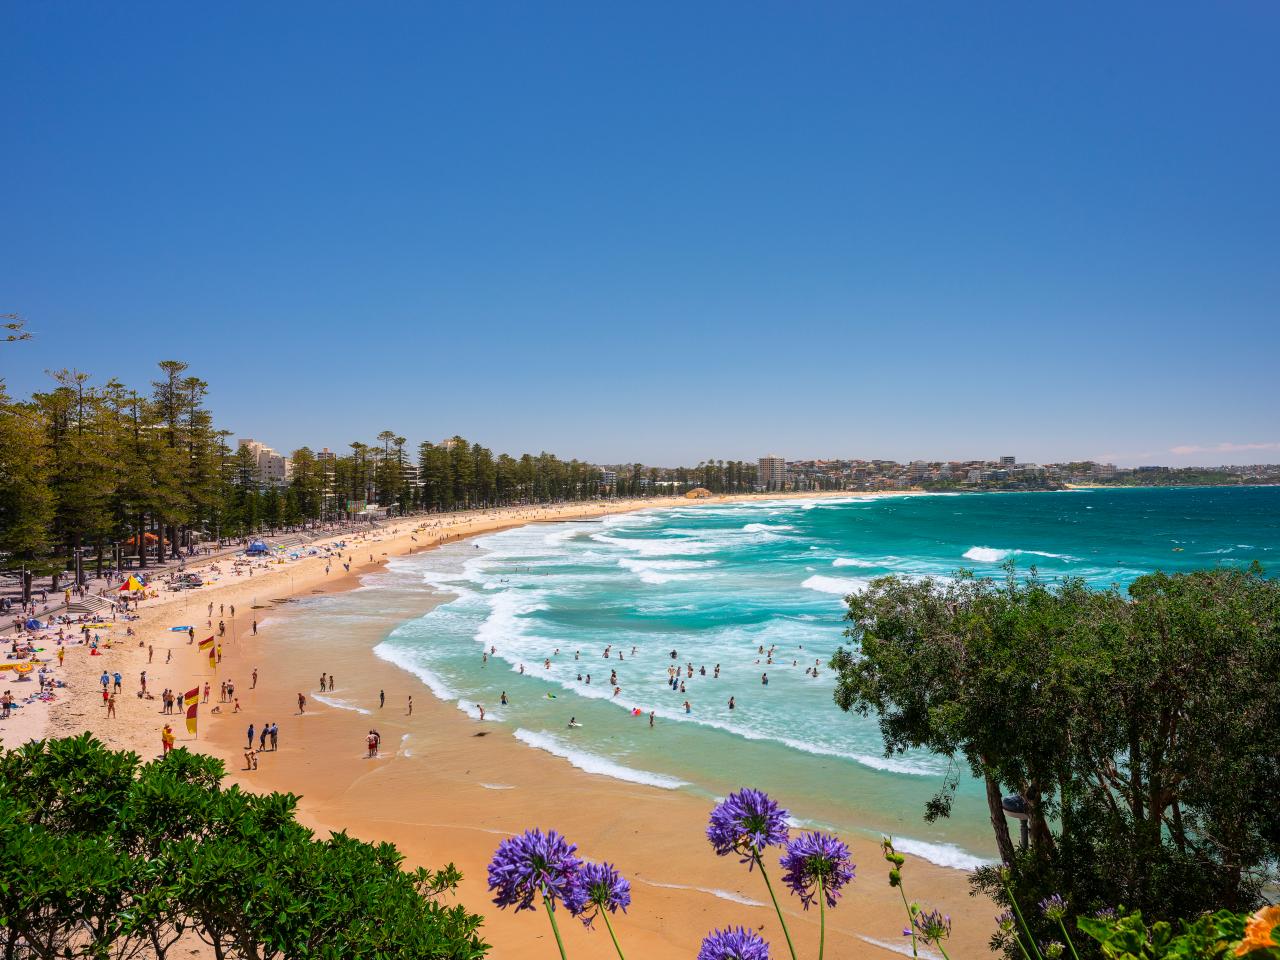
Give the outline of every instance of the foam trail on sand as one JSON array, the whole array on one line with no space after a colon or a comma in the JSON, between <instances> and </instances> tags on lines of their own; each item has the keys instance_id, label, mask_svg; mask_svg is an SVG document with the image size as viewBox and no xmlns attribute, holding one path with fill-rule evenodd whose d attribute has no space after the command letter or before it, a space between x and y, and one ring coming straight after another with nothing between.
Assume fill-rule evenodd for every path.
<instances>
[{"instance_id":1,"label":"foam trail on sand","mask_svg":"<svg viewBox=\"0 0 1280 960\"><path fill-rule=\"evenodd\" d=\"M719 889L688 885L656 882L637 877L638 881L649 886L666 889L685 890L704 893L727 901L749 906L762 907L767 904L732 892Z\"/></svg>"},{"instance_id":2,"label":"foam trail on sand","mask_svg":"<svg viewBox=\"0 0 1280 960\"><path fill-rule=\"evenodd\" d=\"M626 767L607 758L569 747L557 738L545 732L532 732L522 728L515 731L515 738L531 746L567 760L570 764L586 772L634 783L669 789L676 789L686 785L686 781L655 773Z\"/></svg>"},{"instance_id":3,"label":"foam trail on sand","mask_svg":"<svg viewBox=\"0 0 1280 960\"><path fill-rule=\"evenodd\" d=\"M858 934L859 939L869 944L897 954L910 957L918 956L934 960L942 960L941 955L918 944L914 951L909 937L902 943L881 940Z\"/></svg>"},{"instance_id":4,"label":"foam trail on sand","mask_svg":"<svg viewBox=\"0 0 1280 960\"><path fill-rule=\"evenodd\" d=\"M312 699L335 708L357 712L364 715L370 715L371 711L348 702L337 698L327 697L320 694L312 694Z\"/></svg>"}]
</instances>

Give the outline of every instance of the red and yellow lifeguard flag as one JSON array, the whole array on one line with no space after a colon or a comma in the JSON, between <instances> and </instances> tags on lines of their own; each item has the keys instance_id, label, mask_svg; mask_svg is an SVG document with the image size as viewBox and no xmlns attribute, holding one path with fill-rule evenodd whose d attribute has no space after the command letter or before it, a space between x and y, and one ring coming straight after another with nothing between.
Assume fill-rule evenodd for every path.
<instances>
[{"instance_id":1,"label":"red and yellow lifeguard flag","mask_svg":"<svg viewBox=\"0 0 1280 960\"><path fill-rule=\"evenodd\" d=\"M199 698L199 686L187 692L184 699L186 707L186 724L188 732L194 736L197 732L197 713Z\"/></svg>"},{"instance_id":2,"label":"red and yellow lifeguard flag","mask_svg":"<svg viewBox=\"0 0 1280 960\"><path fill-rule=\"evenodd\" d=\"M209 664L211 668L216 668L216 658L215 639L212 635L207 638L200 641L198 645L200 650L208 650Z\"/></svg>"}]
</instances>

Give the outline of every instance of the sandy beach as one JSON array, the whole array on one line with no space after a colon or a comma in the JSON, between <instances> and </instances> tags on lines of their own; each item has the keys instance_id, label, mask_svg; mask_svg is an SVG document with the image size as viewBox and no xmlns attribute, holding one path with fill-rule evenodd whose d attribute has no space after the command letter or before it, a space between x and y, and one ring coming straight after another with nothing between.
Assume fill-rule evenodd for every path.
<instances>
[{"instance_id":1,"label":"sandy beach","mask_svg":"<svg viewBox=\"0 0 1280 960\"><path fill-rule=\"evenodd\" d=\"M308 611L286 601L351 589L392 558L447 542L525 523L575 519L692 502L682 498L500 510L404 519L346 540L350 571L319 556L254 569L252 575L232 576L225 560L217 583L143 602L127 643L123 623L110 631L111 647L96 657L83 645L67 646L65 666L56 673L69 684L47 711L30 706L0 726L6 747L38 736L62 736L89 731L111 746L159 756L161 727L170 720L179 746L210 752L226 760L231 780L253 790L283 790L300 795L301 818L318 831L344 830L365 840L393 840L415 865L457 864L465 876L457 898L487 918L482 932L498 958L548 957L555 951L544 917L500 911L490 905L484 870L499 839L529 827L556 828L578 844L581 856L612 861L633 881L633 908L617 926L624 948L631 957L692 957L707 930L733 923L761 929L780 957L786 949L762 883L734 858L716 858L703 837L709 804L698 797L583 773L565 761L522 745L500 726L476 723L449 703L438 702L418 679L369 652L397 622L420 615L448 597L424 588L419 606L354 625L343 643L316 649L307 642ZM884 957L891 951L910 955L899 894L888 886L878 846L863 838L849 838L859 877L827 920L828 957ZM985 952L991 924L989 904L970 898L964 873L912 859L907 866L908 895L955 917L955 956ZM210 702L201 706L199 740L190 739L180 714L161 716L161 701L136 697L143 669L151 692L211 684ZM257 770L244 770L247 726L278 723L280 750L261 753ZM571 957L608 956L608 934L563 923ZM818 920L791 898L784 904L800 953L814 953ZM216 670L176 626L193 625L198 640L215 633L220 617L227 625ZM125 676L115 718L106 718L97 677L105 670ZM372 726L382 735L380 756L367 759L364 738ZM233 680L241 712L219 701L219 686ZM320 673L335 677L334 689L318 696ZM306 696L305 712L299 714L298 694Z\"/></svg>"}]
</instances>

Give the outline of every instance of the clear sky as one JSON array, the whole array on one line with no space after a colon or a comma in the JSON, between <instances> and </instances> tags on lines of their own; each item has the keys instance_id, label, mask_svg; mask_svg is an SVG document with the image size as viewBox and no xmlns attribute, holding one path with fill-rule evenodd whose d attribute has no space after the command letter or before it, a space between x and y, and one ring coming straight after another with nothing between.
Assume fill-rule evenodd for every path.
<instances>
[{"instance_id":1,"label":"clear sky","mask_svg":"<svg viewBox=\"0 0 1280 960\"><path fill-rule=\"evenodd\" d=\"M0 313L21 312L36 339L0 348L0 370L14 394L45 385L47 368L72 367L141 384L162 358L184 359L209 382L220 425L287 450L302 444L340 448L390 428L416 442L458 432L498 449L664 464L759 456L1106 458L1122 463L1280 462L1280 6L1273 1L1218 3L349 3L44 3L1 2Z\"/></svg>"}]
</instances>

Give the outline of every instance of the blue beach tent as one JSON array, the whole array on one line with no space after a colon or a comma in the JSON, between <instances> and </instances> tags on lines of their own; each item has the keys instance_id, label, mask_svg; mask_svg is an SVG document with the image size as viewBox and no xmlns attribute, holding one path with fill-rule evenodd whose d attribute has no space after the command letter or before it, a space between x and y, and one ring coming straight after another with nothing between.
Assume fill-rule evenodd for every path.
<instances>
[{"instance_id":1,"label":"blue beach tent","mask_svg":"<svg viewBox=\"0 0 1280 960\"><path fill-rule=\"evenodd\" d=\"M246 554L251 555L264 555L270 552L268 547L262 540L253 540L246 550Z\"/></svg>"}]
</instances>

